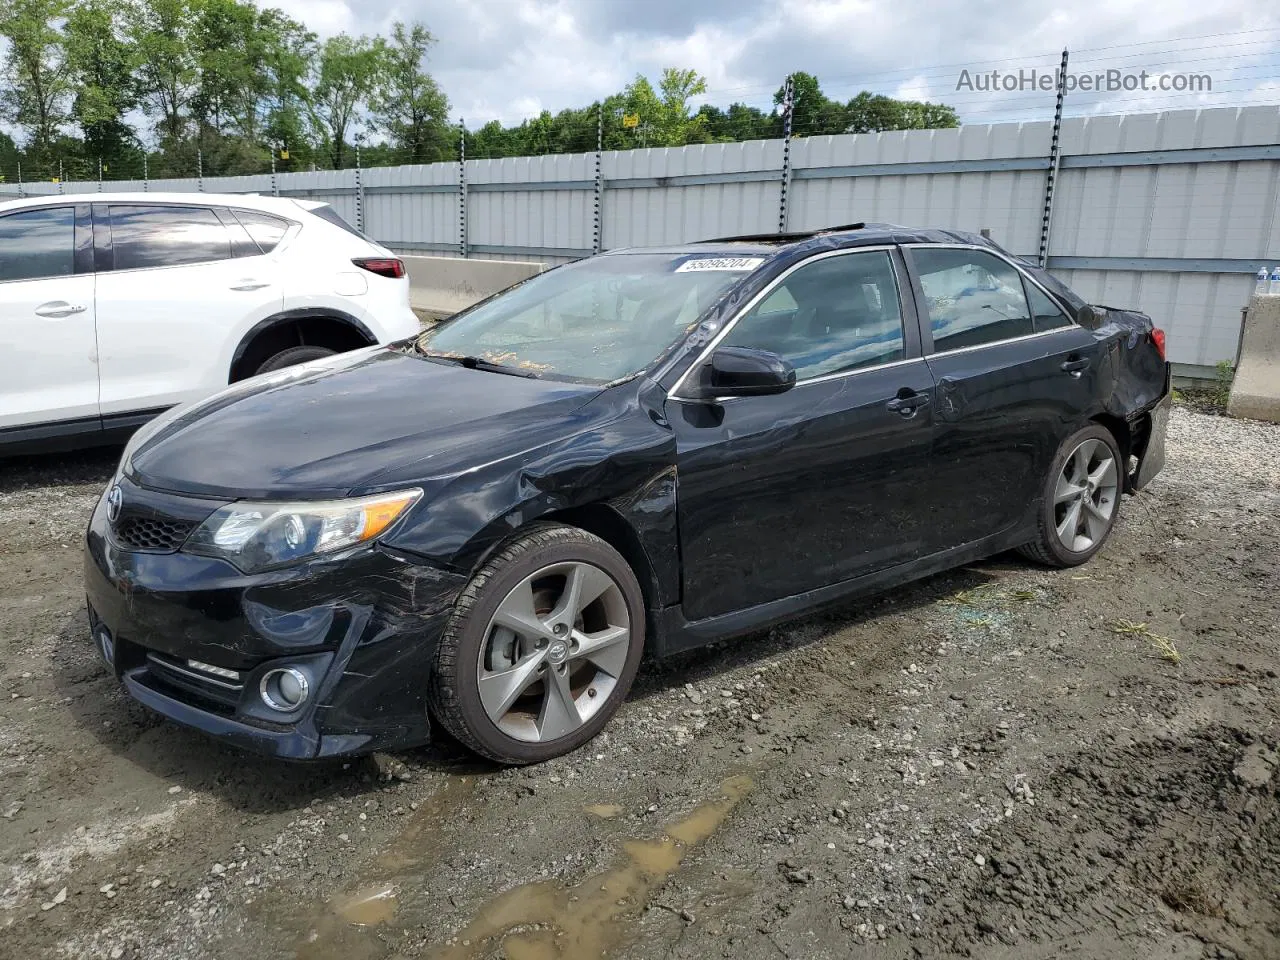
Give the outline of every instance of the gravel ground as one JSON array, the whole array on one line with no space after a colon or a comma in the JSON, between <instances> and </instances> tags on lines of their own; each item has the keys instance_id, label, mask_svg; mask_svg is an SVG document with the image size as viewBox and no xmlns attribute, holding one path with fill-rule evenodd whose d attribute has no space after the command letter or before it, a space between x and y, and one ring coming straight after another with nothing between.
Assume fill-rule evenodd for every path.
<instances>
[{"instance_id":1,"label":"gravel ground","mask_svg":"<svg viewBox=\"0 0 1280 960\"><path fill-rule=\"evenodd\" d=\"M124 697L91 653L81 603L79 534L116 452L27 460L0 466L0 951L10 957L466 958L713 957L1280 958L1280 680L1276 679L1280 644L1280 429L1176 409L1171 422L1168 467L1146 492L1128 501L1109 547L1083 569L1049 572L1003 556L840 611L643 669L635 693L605 735L572 756L528 770L496 770L445 744L410 753L321 766L283 766L239 755L156 718Z\"/></svg>"}]
</instances>

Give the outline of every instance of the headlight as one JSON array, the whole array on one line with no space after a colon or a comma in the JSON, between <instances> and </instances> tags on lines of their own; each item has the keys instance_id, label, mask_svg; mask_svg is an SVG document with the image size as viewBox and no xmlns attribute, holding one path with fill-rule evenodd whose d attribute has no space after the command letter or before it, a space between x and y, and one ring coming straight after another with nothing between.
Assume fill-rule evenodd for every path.
<instances>
[{"instance_id":1,"label":"headlight","mask_svg":"<svg viewBox=\"0 0 1280 960\"><path fill-rule=\"evenodd\" d=\"M422 495L422 489L412 489L346 500L267 503L243 501L229 504L214 512L190 537L182 548L184 552L222 558L232 563L243 572L250 573L349 548L371 541L388 530Z\"/></svg>"}]
</instances>

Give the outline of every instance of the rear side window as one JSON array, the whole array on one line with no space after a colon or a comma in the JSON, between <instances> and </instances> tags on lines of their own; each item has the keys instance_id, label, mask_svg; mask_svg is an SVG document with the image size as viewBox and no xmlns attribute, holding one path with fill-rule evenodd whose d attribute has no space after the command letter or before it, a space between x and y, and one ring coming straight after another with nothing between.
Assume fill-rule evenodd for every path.
<instances>
[{"instance_id":1,"label":"rear side window","mask_svg":"<svg viewBox=\"0 0 1280 960\"><path fill-rule=\"evenodd\" d=\"M0 217L0 282L68 276L74 274L74 207L45 207Z\"/></svg>"},{"instance_id":2,"label":"rear side window","mask_svg":"<svg viewBox=\"0 0 1280 960\"><path fill-rule=\"evenodd\" d=\"M109 208L115 270L121 270L192 264L228 259L232 256L230 235L211 208L151 205L113 205Z\"/></svg>"},{"instance_id":3,"label":"rear side window","mask_svg":"<svg viewBox=\"0 0 1280 960\"><path fill-rule=\"evenodd\" d=\"M1037 333L1059 328L1070 326L1072 322L1061 309L1042 291L1034 284L1027 282L1026 286L1029 301L1034 321L1034 326Z\"/></svg>"},{"instance_id":4,"label":"rear side window","mask_svg":"<svg viewBox=\"0 0 1280 960\"><path fill-rule=\"evenodd\" d=\"M257 211L237 209L232 212L263 254L269 253L279 244L290 226L290 222L282 218Z\"/></svg>"},{"instance_id":5,"label":"rear side window","mask_svg":"<svg viewBox=\"0 0 1280 960\"><path fill-rule=\"evenodd\" d=\"M366 236L342 218L332 206L326 204L321 206L308 209L311 214L354 235L367 240Z\"/></svg>"},{"instance_id":6,"label":"rear side window","mask_svg":"<svg viewBox=\"0 0 1280 960\"><path fill-rule=\"evenodd\" d=\"M912 257L918 273L931 326L935 352L943 352L997 342L1035 333L1020 273L997 256L978 250L942 248L914 248Z\"/></svg>"}]
</instances>

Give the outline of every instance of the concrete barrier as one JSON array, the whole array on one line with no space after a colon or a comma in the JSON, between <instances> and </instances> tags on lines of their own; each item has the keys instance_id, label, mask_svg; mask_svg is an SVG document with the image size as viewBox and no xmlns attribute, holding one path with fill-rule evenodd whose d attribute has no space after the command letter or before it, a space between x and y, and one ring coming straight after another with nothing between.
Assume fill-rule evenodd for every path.
<instances>
[{"instance_id":1,"label":"concrete barrier","mask_svg":"<svg viewBox=\"0 0 1280 960\"><path fill-rule=\"evenodd\" d=\"M542 272L547 268L545 263L475 259L455 257L403 256L411 287L411 305L421 319L437 319L450 315L513 284Z\"/></svg>"},{"instance_id":2,"label":"concrete barrier","mask_svg":"<svg viewBox=\"0 0 1280 960\"><path fill-rule=\"evenodd\" d=\"M1280 423L1280 297L1255 297L1251 299L1245 318L1239 363L1235 373L1227 412L1232 416Z\"/></svg>"}]
</instances>

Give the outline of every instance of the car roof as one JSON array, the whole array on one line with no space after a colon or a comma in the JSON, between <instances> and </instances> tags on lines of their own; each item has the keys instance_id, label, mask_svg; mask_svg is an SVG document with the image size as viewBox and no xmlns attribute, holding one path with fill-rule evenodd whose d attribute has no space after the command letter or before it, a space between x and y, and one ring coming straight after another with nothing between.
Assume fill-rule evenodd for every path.
<instances>
[{"instance_id":1,"label":"car roof","mask_svg":"<svg viewBox=\"0 0 1280 960\"><path fill-rule=\"evenodd\" d=\"M676 256L698 254L729 256L762 256L769 259L822 250L889 244L930 243L956 243L1001 249L996 243L981 235L958 231L929 228L914 228L888 223L857 223L808 231L726 237L675 245L623 248L609 251L607 255L652 253Z\"/></svg>"},{"instance_id":2,"label":"car roof","mask_svg":"<svg viewBox=\"0 0 1280 960\"><path fill-rule=\"evenodd\" d=\"M324 204L279 197L244 194L225 194L182 192L138 192L69 193L64 195L27 196L23 198L0 202L0 213L35 207L63 205L89 202L206 205L230 206L296 216L299 210L308 210Z\"/></svg>"}]
</instances>

